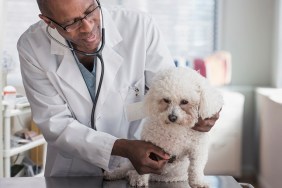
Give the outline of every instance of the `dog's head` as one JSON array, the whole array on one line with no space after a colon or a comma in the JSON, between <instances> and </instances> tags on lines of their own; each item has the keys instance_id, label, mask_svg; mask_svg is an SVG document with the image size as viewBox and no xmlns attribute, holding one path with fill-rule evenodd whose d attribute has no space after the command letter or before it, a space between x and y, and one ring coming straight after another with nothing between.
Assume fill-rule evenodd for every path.
<instances>
[{"instance_id":1,"label":"dog's head","mask_svg":"<svg viewBox=\"0 0 282 188\"><path fill-rule=\"evenodd\" d=\"M205 118L210 117L219 111L223 104L223 99L219 92L214 88L209 85L207 80L196 71L188 68L172 68L160 72L155 76L152 84L145 98L145 109L148 117L156 118L163 122L163 125L176 125L193 127L198 120L199 117Z\"/></svg>"}]
</instances>

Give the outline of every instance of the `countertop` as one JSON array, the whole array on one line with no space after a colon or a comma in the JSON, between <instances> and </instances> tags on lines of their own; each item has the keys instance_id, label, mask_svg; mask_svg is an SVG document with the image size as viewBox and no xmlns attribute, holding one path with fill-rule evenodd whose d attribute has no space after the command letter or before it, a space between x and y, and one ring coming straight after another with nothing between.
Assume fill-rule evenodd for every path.
<instances>
[{"instance_id":1,"label":"countertop","mask_svg":"<svg viewBox=\"0 0 282 188\"><path fill-rule=\"evenodd\" d=\"M0 188L59 188L128 188L130 187L126 180L110 181L106 181L101 177L75 177L61 178L29 177L20 177L18 178L0 178ZM233 177L229 176L206 176L207 181L211 184L210 188L241 188L241 186L237 183ZM189 188L188 181L184 182L166 183L154 182L150 182L149 188Z\"/></svg>"}]
</instances>

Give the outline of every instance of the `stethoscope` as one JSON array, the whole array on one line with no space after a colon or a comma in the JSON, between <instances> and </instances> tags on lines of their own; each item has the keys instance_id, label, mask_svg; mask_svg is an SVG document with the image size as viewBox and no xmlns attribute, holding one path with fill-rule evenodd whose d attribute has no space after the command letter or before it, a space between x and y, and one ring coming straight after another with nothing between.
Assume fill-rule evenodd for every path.
<instances>
[{"instance_id":1,"label":"stethoscope","mask_svg":"<svg viewBox=\"0 0 282 188\"><path fill-rule=\"evenodd\" d=\"M50 34L49 30L49 26L46 27L46 31L48 36L57 43L65 48L67 48L73 52L76 52L82 54L86 56L92 56L96 57L100 60L101 66L101 73L97 90L93 104L91 115L91 128L95 130L97 130L96 128L95 121L94 117L97 103L100 92L100 91L102 84L104 73L104 63L102 55L102 51L104 47L105 43L105 30L104 26L103 13L100 4L99 0L96 0L97 3L100 9L100 13L102 20L102 24L101 32L102 36L101 40L101 44L99 48L96 52L92 53L88 53L75 49L72 46L68 46L62 43L56 39ZM75 59L77 61L78 61L76 57Z\"/></svg>"}]
</instances>

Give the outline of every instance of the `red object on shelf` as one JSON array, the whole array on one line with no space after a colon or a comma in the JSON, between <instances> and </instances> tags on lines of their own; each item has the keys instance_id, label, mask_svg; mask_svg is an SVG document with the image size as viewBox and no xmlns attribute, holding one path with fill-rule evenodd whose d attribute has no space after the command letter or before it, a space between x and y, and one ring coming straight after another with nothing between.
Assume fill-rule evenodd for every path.
<instances>
[{"instance_id":1,"label":"red object on shelf","mask_svg":"<svg viewBox=\"0 0 282 188\"><path fill-rule=\"evenodd\" d=\"M228 52L222 51L218 51L220 52L216 52L209 56L203 59L199 58L194 59L194 69L199 72L202 76L206 77L213 86L220 86L228 84L231 82L231 54Z\"/></svg>"},{"instance_id":2,"label":"red object on shelf","mask_svg":"<svg viewBox=\"0 0 282 188\"><path fill-rule=\"evenodd\" d=\"M205 62L203 59L198 58L194 60L194 70L198 71L202 76L207 77L206 71L206 67Z\"/></svg>"}]
</instances>

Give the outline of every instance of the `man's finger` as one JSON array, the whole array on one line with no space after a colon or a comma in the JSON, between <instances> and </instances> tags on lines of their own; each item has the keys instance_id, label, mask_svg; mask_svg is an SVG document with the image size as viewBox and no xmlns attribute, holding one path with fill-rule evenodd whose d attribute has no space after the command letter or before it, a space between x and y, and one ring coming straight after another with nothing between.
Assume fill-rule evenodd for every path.
<instances>
[{"instance_id":1,"label":"man's finger","mask_svg":"<svg viewBox=\"0 0 282 188\"><path fill-rule=\"evenodd\" d=\"M168 154L162 149L154 145L153 146L153 147L150 151L150 155L156 155L156 158L160 158L165 160L169 160L170 159L170 155Z\"/></svg>"},{"instance_id":2,"label":"man's finger","mask_svg":"<svg viewBox=\"0 0 282 188\"><path fill-rule=\"evenodd\" d=\"M169 160L164 160L162 159L157 161L153 160L152 161L149 157L148 160L146 162L146 166L150 168L152 169L150 170L156 171L160 171L163 167L168 161Z\"/></svg>"},{"instance_id":3,"label":"man's finger","mask_svg":"<svg viewBox=\"0 0 282 188\"><path fill-rule=\"evenodd\" d=\"M207 122L200 124L196 123L194 127L193 128L194 130L202 132L208 132L213 126L214 125Z\"/></svg>"}]
</instances>

